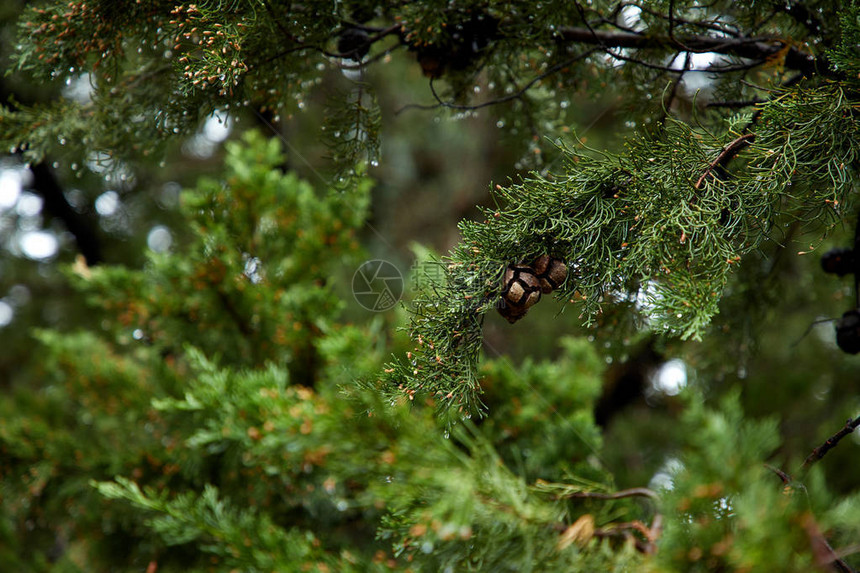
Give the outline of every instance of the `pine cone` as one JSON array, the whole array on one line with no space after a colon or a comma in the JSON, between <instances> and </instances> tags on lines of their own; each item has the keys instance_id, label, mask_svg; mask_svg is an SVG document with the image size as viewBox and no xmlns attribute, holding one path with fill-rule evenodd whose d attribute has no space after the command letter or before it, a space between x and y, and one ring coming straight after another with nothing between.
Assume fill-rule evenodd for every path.
<instances>
[{"instance_id":1,"label":"pine cone","mask_svg":"<svg viewBox=\"0 0 860 573\"><path fill-rule=\"evenodd\" d=\"M497 308L498 312L511 323L515 322L524 316L530 307L537 303L541 296L541 289L540 282L530 267L509 265L506 270L503 278L502 301Z\"/></svg>"},{"instance_id":2,"label":"pine cone","mask_svg":"<svg viewBox=\"0 0 860 573\"><path fill-rule=\"evenodd\" d=\"M536 259L531 265L534 271L535 276L539 279L541 290L543 294L548 294L563 284L567 276L567 268L562 260L544 254Z\"/></svg>"}]
</instances>

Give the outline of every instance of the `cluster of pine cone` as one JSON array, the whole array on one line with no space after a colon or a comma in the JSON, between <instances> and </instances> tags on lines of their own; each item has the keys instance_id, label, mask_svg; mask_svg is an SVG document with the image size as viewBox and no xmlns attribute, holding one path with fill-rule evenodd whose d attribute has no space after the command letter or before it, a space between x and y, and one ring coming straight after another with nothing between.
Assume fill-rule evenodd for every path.
<instances>
[{"instance_id":1,"label":"cluster of pine cone","mask_svg":"<svg viewBox=\"0 0 860 573\"><path fill-rule=\"evenodd\" d=\"M512 264L507 267L504 274L501 296L501 303L497 308L498 312L512 324L524 316L530 307L539 302L542 294L548 294L563 284L567 276L567 267L562 260L543 254L528 265L522 264Z\"/></svg>"}]
</instances>

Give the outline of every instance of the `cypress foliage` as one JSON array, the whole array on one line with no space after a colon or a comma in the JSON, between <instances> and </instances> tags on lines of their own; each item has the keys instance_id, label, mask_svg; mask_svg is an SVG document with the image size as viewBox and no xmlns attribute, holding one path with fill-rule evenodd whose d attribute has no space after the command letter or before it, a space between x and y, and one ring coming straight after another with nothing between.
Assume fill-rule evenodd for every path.
<instances>
[{"instance_id":1,"label":"cypress foliage","mask_svg":"<svg viewBox=\"0 0 860 573\"><path fill-rule=\"evenodd\" d=\"M58 283L90 310L67 328L37 328L19 374L4 384L0 404L0 561L12 570L71 571L852 571L858 566L858 486L848 468L857 416L856 367L846 360L821 375L794 366L843 361L854 346L859 270L847 242L855 214L860 7L822 1L794 2L413 2L83 2L36 3L2 19L18 29L0 109L0 141L20 165L57 168L89 185L91 175L122 181L177 167L170 154L216 112L259 126L226 143L222 162L186 179L175 212L173 248L145 250L141 264L65 264ZM347 301L351 273L366 257L360 232L373 215L373 169L384 155L389 76L378 70L394 60L425 78L432 103L408 105L468 117L488 108L526 175L491 187L491 205L459 223L460 239L444 257L422 248L407 311L354 321ZM854 305L837 324L837 339L791 347L756 326L780 312L826 297ZM524 340L546 319L551 297L566 320L549 359L527 358L515 364L487 342L498 310ZM620 94L627 127L610 151L592 148L575 104ZM827 287L784 258L799 240L812 246L841 242L824 270L855 279L853 288ZM679 396L655 391L653 366L676 356L686 361L690 383ZM624 411L609 424L606 406L631 383L649 405ZM682 95L698 54L708 54L709 87L696 97ZM308 114L315 127L305 158L284 134ZM774 370L762 385L742 384L748 364L763 370ZM70 233L73 194L56 188ZM73 97L63 88L83 78L92 85L86 97ZM51 96L27 94L27 81L51 86ZM798 282L787 295L777 280Z\"/></svg>"}]
</instances>

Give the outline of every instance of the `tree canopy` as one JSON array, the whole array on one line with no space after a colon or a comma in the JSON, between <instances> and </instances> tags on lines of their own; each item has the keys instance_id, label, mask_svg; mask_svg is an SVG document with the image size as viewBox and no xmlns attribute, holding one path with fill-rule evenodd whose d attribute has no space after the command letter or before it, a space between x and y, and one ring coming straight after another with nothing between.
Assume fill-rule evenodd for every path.
<instances>
[{"instance_id":1,"label":"tree canopy","mask_svg":"<svg viewBox=\"0 0 860 573\"><path fill-rule=\"evenodd\" d=\"M860 341L860 226L855 207L860 95L860 6L826 1L575 1L281 2L274 0L177 2L11 2L0 10L3 76L0 82L0 141L9 152L0 169L0 232L6 252L0 267L0 336L12 352L2 359L0 560L31 570L416 571L773 571L851 570L858 565L858 482L846 469L857 452L857 363ZM356 294L356 268L382 259L406 275L403 303L383 312L364 308Z\"/></svg>"}]
</instances>

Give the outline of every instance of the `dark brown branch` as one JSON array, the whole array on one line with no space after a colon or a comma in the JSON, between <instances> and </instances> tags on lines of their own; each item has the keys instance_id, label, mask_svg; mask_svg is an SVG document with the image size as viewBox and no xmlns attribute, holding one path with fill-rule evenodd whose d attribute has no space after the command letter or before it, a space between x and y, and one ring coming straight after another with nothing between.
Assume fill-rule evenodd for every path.
<instances>
[{"instance_id":1,"label":"dark brown branch","mask_svg":"<svg viewBox=\"0 0 860 573\"><path fill-rule=\"evenodd\" d=\"M739 109L754 106L765 102L765 100L757 99L751 100L738 100L707 102L704 107L716 108Z\"/></svg>"},{"instance_id":2,"label":"dark brown branch","mask_svg":"<svg viewBox=\"0 0 860 573\"><path fill-rule=\"evenodd\" d=\"M801 524L806 533L810 543L813 557L817 565L821 568L831 568L840 573L856 573L851 567L846 564L828 542L810 513L805 513L801 518ZM785 472L766 463L765 467L776 474L782 481L786 487L790 487L792 480L791 476Z\"/></svg>"},{"instance_id":3,"label":"dark brown branch","mask_svg":"<svg viewBox=\"0 0 860 573\"><path fill-rule=\"evenodd\" d=\"M752 143L755 138L755 134L746 134L739 137L727 145L714 161L710 163L708 167L693 187L698 190L709 175L713 175L714 169L723 168L743 149Z\"/></svg>"},{"instance_id":4,"label":"dark brown branch","mask_svg":"<svg viewBox=\"0 0 860 573\"><path fill-rule=\"evenodd\" d=\"M806 533L810 543L813 557L817 565L822 568L828 567L840 573L856 573L855 570L842 560L836 553L825 538L818 525L811 514L808 513L803 516L802 522L802 526Z\"/></svg>"},{"instance_id":5,"label":"dark brown branch","mask_svg":"<svg viewBox=\"0 0 860 573\"><path fill-rule=\"evenodd\" d=\"M97 231L98 227L98 221L96 217L90 216L77 212L68 201L54 171L47 162L43 161L30 167L33 177L32 190L43 199L43 211L45 215L56 218L62 222L74 238L80 253L83 255L88 266L95 266L103 261L102 245ZM30 105L37 102L31 98L25 97L8 89L4 81L0 78L0 103L16 109L14 102Z\"/></svg>"},{"instance_id":6,"label":"dark brown branch","mask_svg":"<svg viewBox=\"0 0 860 573\"><path fill-rule=\"evenodd\" d=\"M709 52L764 62L771 58L778 57L784 51L784 64L786 68L797 70L809 76L817 72L825 73L828 69L813 56L802 52L796 48L788 46L782 39L764 37L742 39L697 35L674 38L667 36L652 36L634 33L595 30L582 27L565 27L560 30L563 41L587 44L596 44L606 48L627 48L643 50L652 49L677 49L679 43L683 44L686 50L697 52Z\"/></svg>"},{"instance_id":7,"label":"dark brown branch","mask_svg":"<svg viewBox=\"0 0 860 573\"><path fill-rule=\"evenodd\" d=\"M787 485L791 483L792 479L790 475L776 467L768 464L764 464L766 468L771 471L775 474L780 478L784 485Z\"/></svg>"},{"instance_id":8,"label":"dark brown branch","mask_svg":"<svg viewBox=\"0 0 860 573\"><path fill-rule=\"evenodd\" d=\"M227 294L219 288L216 288L215 292L224 309L233 321L242 335L248 338L253 334L253 330L246 320L239 312Z\"/></svg>"},{"instance_id":9,"label":"dark brown branch","mask_svg":"<svg viewBox=\"0 0 860 573\"><path fill-rule=\"evenodd\" d=\"M860 424L860 415L856 418L847 420L843 427L829 438L821 445L815 448L809 456L805 460L801 469L806 469L822 458L827 452L833 448L845 437L851 434Z\"/></svg>"},{"instance_id":10,"label":"dark brown branch","mask_svg":"<svg viewBox=\"0 0 860 573\"><path fill-rule=\"evenodd\" d=\"M74 238L80 252L84 257L88 266L93 266L102 262L103 258L100 240L96 232L97 223L95 219L77 212L67 200L52 168L43 162L31 166L31 171L33 175L33 183L32 190L42 198L44 213L49 216L60 219Z\"/></svg>"},{"instance_id":11,"label":"dark brown branch","mask_svg":"<svg viewBox=\"0 0 860 573\"><path fill-rule=\"evenodd\" d=\"M664 113L661 122L665 121L667 115L669 114L673 104L677 95L677 92L683 78L685 72L689 70L691 65L692 57L690 52L687 52L684 59L684 63L682 71L672 83L672 87L668 95L665 99L663 105Z\"/></svg>"}]
</instances>

